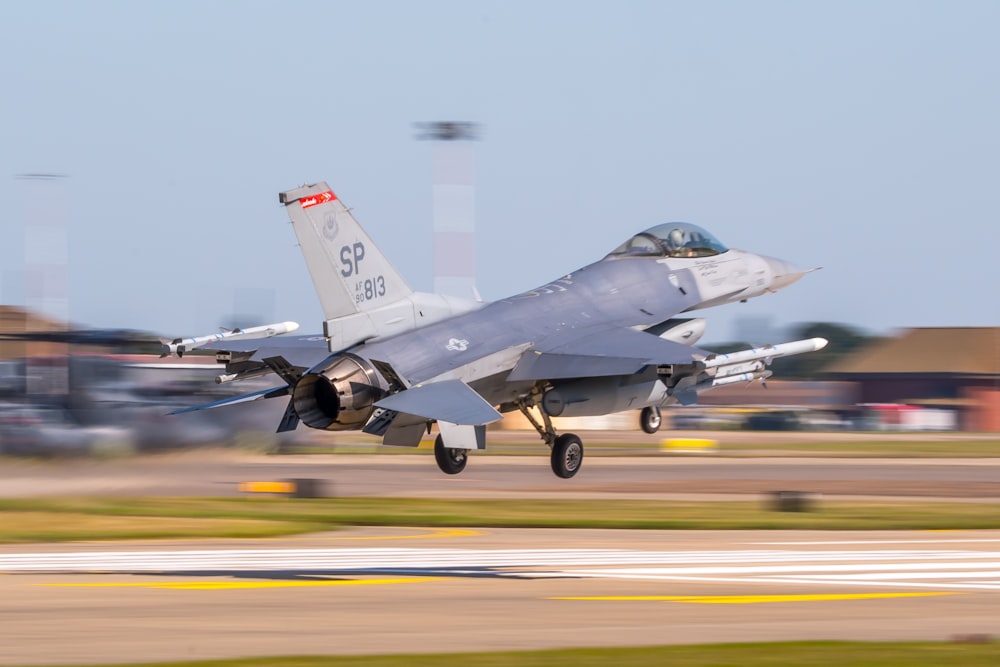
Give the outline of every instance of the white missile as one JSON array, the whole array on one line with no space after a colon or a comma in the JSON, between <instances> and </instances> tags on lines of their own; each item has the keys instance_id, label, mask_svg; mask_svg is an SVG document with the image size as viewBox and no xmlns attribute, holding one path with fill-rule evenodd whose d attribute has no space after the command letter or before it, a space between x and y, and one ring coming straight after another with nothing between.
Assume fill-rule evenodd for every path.
<instances>
[{"instance_id":1,"label":"white missile","mask_svg":"<svg viewBox=\"0 0 1000 667\"><path fill-rule=\"evenodd\" d=\"M295 331L299 328L299 324L291 321L246 328L228 329L220 328L220 333L197 337L187 338L161 339L162 346L161 358L174 354L181 358L186 351L224 340L242 340L266 338Z\"/></svg>"},{"instance_id":2,"label":"white missile","mask_svg":"<svg viewBox=\"0 0 1000 667\"><path fill-rule=\"evenodd\" d=\"M772 376L772 371L757 371L755 372L750 372L719 378L712 379L710 382L700 383L694 386L696 390L711 388L744 382L751 382L755 380L765 380Z\"/></svg>"},{"instance_id":3,"label":"white missile","mask_svg":"<svg viewBox=\"0 0 1000 667\"><path fill-rule=\"evenodd\" d=\"M260 377L268 375L273 371L268 367L255 370L245 371L238 373L223 374L216 376L215 381L218 384L224 384L238 380Z\"/></svg>"},{"instance_id":4,"label":"white missile","mask_svg":"<svg viewBox=\"0 0 1000 667\"><path fill-rule=\"evenodd\" d=\"M767 364L771 359L784 356L790 356L819 350L825 347L829 341L823 338L814 338L773 345L769 345L726 354L714 354L709 356L697 363L700 368L707 369L760 360L764 360Z\"/></svg>"},{"instance_id":5,"label":"white missile","mask_svg":"<svg viewBox=\"0 0 1000 667\"><path fill-rule=\"evenodd\" d=\"M703 380L685 388L671 392L671 396L683 405L690 405L696 403L699 393L718 387L732 384L752 382L756 380L764 381L773 375L771 370L757 370Z\"/></svg>"},{"instance_id":6,"label":"white missile","mask_svg":"<svg viewBox=\"0 0 1000 667\"><path fill-rule=\"evenodd\" d=\"M751 373L764 370L767 364L764 360L759 359L751 362L745 362L718 367L707 372L707 374L717 379L747 373Z\"/></svg>"}]
</instances>

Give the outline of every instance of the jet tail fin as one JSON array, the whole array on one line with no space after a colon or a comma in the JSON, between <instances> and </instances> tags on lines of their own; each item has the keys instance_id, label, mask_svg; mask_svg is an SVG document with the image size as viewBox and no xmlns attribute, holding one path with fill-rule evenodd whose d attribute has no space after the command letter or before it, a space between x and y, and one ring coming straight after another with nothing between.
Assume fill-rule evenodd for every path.
<instances>
[{"instance_id":1,"label":"jet tail fin","mask_svg":"<svg viewBox=\"0 0 1000 667\"><path fill-rule=\"evenodd\" d=\"M415 293L324 181L280 193L279 200L285 206L297 237L325 315L324 332L329 350L334 353L374 338L394 335L477 308L483 304L431 294Z\"/></svg>"},{"instance_id":2,"label":"jet tail fin","mask_svg":"<svg viewBox=\"0 0 1000 667\"><path fill-rule=\"evenodd\" d=\"M310 273L326 319L331 320L373 310L409 297L413 292L402 277L378 248L325 181L279 193L279 201L285 205Z\"/></svg>"}]
</instances>

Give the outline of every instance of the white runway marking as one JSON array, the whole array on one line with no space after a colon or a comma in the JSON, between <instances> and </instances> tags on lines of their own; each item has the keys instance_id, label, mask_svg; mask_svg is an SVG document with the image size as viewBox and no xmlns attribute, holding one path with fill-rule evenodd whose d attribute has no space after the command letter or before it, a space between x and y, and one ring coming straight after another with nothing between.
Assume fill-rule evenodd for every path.
<instances>
[{"instance_id":1,"label":"white runway marking","mask_svg":"<svg viewBox=\"0 0 1000 667\"><path fill-rule=\"evenodd\" d=\"M112 552L51 552L12 554L0 554L0 571L118 571L298 569L368 570L396 568L499 567L526 567L646 564L651 565L697 565L696 569L708 573L714 572L707 565L717 563L734 564L716 569L720 572L733 570L754 573L745 566L751 563L766 563L765 568L781 568L790 563L826 563L842 561L941 561L956 562L994 559L980 565L994 567L1000 565L1000 552L953 550L860 550L836 551L750 550L681 552L575 549L508 550L482 549L357 548L315 548L317 549L215 550ZM817 566L827 571L839 569L836 565ZM913 567L936 568L934 564Z\"/></svg>"},{"instance_id":2,"label":"white runway marking","mask_svg":"<svg viewBox=\"0 0 1000 667\"><path fill-rule=\"evenodd\" d=\"M1000 590L1000 551L916 549L814 550L650 551L587 549L443 549L397 548L317 548L313 549L259 549L95 552L81 551L0 554L0 572L94 573L189 572L235 573L248 571L385 573L399 572L462 576L490 573L500 576L537 577L569 577L751 583L822 584L845 586L886 586L957 589Z\"/></svg>"},{"instance_id":3,"label":"white runway marking","mask_svg":"<svg viewBox=\"0 0 1000 667\"><path fill-rule=\"evenodd\" d=\"M1000 538L984 538L962 539L940 538L926 538L916 540L912 539L876 540L849 540L805 541L772 541L747 543L768 546L820 546L843 545L858 545L863 544L867 545L906 544L962 544L985 543L1000 543Z\"/></svg>"}]
</instances>

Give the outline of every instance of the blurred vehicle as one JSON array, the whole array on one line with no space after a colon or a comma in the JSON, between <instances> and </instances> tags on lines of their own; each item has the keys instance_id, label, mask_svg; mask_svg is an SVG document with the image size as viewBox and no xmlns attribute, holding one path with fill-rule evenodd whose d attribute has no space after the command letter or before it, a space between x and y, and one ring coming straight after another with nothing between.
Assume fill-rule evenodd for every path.
<instances>
[{"instance_id":1,"label":"blurred vehicle","mask_svg":"<svg viewBox=\"0 0 1000 667\"><path fill-rule=\"evenodd\" d=\"M213 379L217 371L214 364L152 364L143 362L145 358L102 356L72 356L61 360L68 374L68 391L64 393L26 395L24 374L29 367L22 363L8 365L18 370L8 375L9 384L18 389L5 392L5 401L0 403L0 454L23 456L69 456L112 455L204 446L251 446L257 450L271 451L304 438L295 434L274 434L272 423L281 416L282 407L275 405L238 406L223 414L195 413L177 416L168 415L172 411L204 401L233 395L230 386L218 386Z\"/></svg>"},{"instance_id":2,"label":"blurred vehicle","mask_svg":"<svg viewBox=\"0 0 1000 667\"><path fill-rule=\"evenodd\" d=\"M41 405L2 404L0 408L0 454L27 456L109 455L132 451L132 438L128 428L113 425L83 426L72 417L65 409Z\"/></svg>"},{"instance_id":3,"label":"blurred vehicle","mask_svg":"<svg viewBox=\"0 0 1000 667\"><path fill-rule=\"evenodd\" d=\"M778 431L785 431L798 430L800 427L800 422L797 414L793 411L774 410L753 413L748 415L745 422L745 427L749 430Z\"/></svg>"}]
</instances>

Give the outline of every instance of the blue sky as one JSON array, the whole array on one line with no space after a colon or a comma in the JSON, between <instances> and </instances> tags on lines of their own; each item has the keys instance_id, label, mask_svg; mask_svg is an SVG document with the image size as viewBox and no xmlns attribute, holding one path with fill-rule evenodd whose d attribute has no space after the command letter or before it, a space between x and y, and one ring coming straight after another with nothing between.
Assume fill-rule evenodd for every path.
<instances>
[{"instance_id":1,"label":"blue sky","mask_svg":"<svg viewBox=\"0 0 1000 667\"><path fill-rule=\"evenodd\" d=\"M23 303L24 224L40 212L38 198L58 200L69 238L69 315L74 322L101 327L136 327L172 336L209 333L249 299L267 319L300 321L306 331L318 331L322 314L276 193L305 182L327 180L416 289L431 290L431 145L415 140L414 122L454 118L483 124L476 148L478 289L488 301L531 288L599 258L633 233L667 220L687 220L708 228L729 245L823 268L779 294L707 311L710 340L732 339L737 317L766 317L778 324L835 320L875 331L914 326L1000 325L1000 128L1000 3L992 2L186 2L42 2L0 4L0 234L0 295ZM14 178L33 171L67 174L60 182L39 184Z\"/></svg>"}]
</instances>

